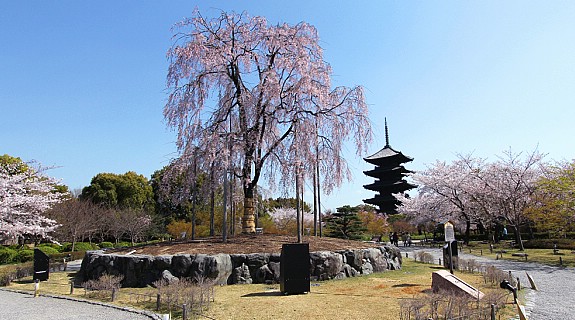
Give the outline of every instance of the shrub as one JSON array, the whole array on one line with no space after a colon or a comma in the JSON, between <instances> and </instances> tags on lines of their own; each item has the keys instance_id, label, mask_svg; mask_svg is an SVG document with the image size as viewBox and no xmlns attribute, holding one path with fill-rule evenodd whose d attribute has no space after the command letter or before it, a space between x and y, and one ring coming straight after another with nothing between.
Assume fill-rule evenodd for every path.
<instances>
[{"instance_id":1,"label":"shrub","mask_svg":"<svg viewBox=\"0 0 575 320\"><path fill-rule=\"evenodd\" d=\"M35 247L42 249L41 248L45 247L55 249L55 250L60 252L63 248L63 247L64 246L53 243L42 243Z\"/></svg>"},{"instance_id":2,"label":"shrub","mask_svg":"<svg viewBox=\"0 0 575 320\"><path fill-rule=\"evenodd\" d=\"M152 284L158 289L158 294L160 294L162 303L166 306L168 311L171 313L174 306L186 304L189 311L193 314L200 314L209 308L210 302L214 301L214 282L201 278L197 278L193 280L182 278L177 281L171 282L171 283L165 280L158 280Z\"/></svg>"},{"instance_id":3,"label":"shrub","mask_svg":"<svg viewBox=\"0 0 575 320\"><path fill-rule=\"evenodd\" d=\"M56 249L52 247L48 246L38 246L37 248L47 255L51 256L57 254L61 253Z\"/></svg>"},{"instance_id":4,"label":"shrub","mask_svg":"<svg viewBox=\"0 0 575 320\"><path fill-rule=\"evenodd\" d=\"M8 286L13 280L30 276L34 273L33 264L29 263L14 265L6 267L0 268L0 286Z\"/></svg>"},{"instance_id":5,"label":"shrub","mask_svg":"<svg viewBox=\"0 0 575 320\"><path fill-rule=\"evenodd\" d=\"M96 244L92 244L85 242L77 242L74 247L74 251L81 251L98 250L99 248ZM64 246L64 251L68 252L72 251L72 243L66 243L62 246Z\"/></svg>"},{"instance_id":6,"label":"shrub","mask_svg":"<svg viewBox=\"0 0 575 320\"><path fill-rule=\"evenodd\" d=\"M32 261L34 256L34 250L30 249L19 249L17 253L16 262L23 262Z\"/></svg>"},{"instance_id":7,"label":"shrub","mask_svg":"<svg viewBox=\"0 0 575 320\"><path fill-rule=\"evenodd\" d=\"M433 256L433 255L428 252L422 251L415 251L414 253L414 257L415 261L418 261L424 263L432 264L435 262Z\"/></svg>"},{"instance_id":8,"label":"shrub","mask_svg":"<svg viewBox=\"0 0 575 320\"><path fill-rule=\"evenodd\" d=\"M121 275L117 276L104 273L104 274L95 280L90 280L83 283L82 285L86 291L91 291L90 294L99 298L103 298L108 290L111 294L114 289L118 290L121 286L121 282L125 276Z\"/></svg>"},{"instance_id":9,"label":"shrub","mask_svg":"<svg viewBox=\"0 0 575 320\"><path fill-rule=\"evenodd\" d=\"M131 247L131 242L120 241L119 243L118 241L118 243L114 245L114 248Z\"/></svg>"},{"instance_id":10,"label":"shrub","mask_svg":"<svg viewBox=\"0 0 575 320\"><path fill-rule=\"evenodd\" d=\"M99 245L100 248L114 248L114 244L111 242L101 242Z\"/></svg>"},{"instance_id":11,"label":"shrub","mask_svg":"<svg viewBox=\"0 0 575 320\"><path fill-rule=\"evenodd\" d=\"M525 248L549 249L553 249L556 243L558 249L575 250L575 240L571 239L535 239L533 240L524 241L523 244Z\"/></svg>"},{"instance_id":12,"label":"shrub","mask_svg":"<svg viewBox=\"0 0 575 320\"><path fill-rule=\"evenodd\" d=\"M479 302L477 300L465 295L461 295L446 291L429 294L421 294L416 296L412 299L403 299L400 303L400 311L399 320L406 320L435 319L488 319L490 315L490 307L492 303L498 306L504 305L504 295L490 295L488 299L484 299Z\"/></svg>"},{"instance_id":13,"label":"shrub","mask_svg":"<svg viewBox=\"0 0 575 320\"><path fill-rule=\"evenodd\" d=\"M7 247L1 246L0 247L0 264L6 264L14 262L14 261L18 254L16 250Z\"/></svg>"}]
</instances>

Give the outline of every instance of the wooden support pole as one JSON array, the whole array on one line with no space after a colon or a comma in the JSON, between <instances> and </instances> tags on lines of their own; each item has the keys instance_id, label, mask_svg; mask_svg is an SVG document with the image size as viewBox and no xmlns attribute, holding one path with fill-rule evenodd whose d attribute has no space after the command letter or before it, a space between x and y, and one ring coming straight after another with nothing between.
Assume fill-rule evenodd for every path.
<instances>
[{"instance_id":1,"label":"wooden support pole","mask_svg":"<svg viewBox=\"0 0 575 320\"><path fill-rule=\"evenodd\" d=\"M530 282L531 287L533 290L537 290L536 284L535 283L532 277L526 272L527 277L529 282Z\"/></svg>"},{"instance_id":2,"label":"wooden support pole","mask_svg":"<svg viewBox=\"0 0 575 320\"><path fill-rule=\"evenodd\" d=\"M39 294L40 284L40 280L36 279L34 283L34 297L37 297Z\"/></svg>"},{"instance_id":3,"label":"wooden support pole","mask_svg":"<svg viewBox=\"0 0 575 320\"><path fill-rule=\"evenodd\" d=\"M182 309L182 318L183 320L187 320L188 319L187 308L186 304L183 304L182 307L183 311Z\"/></svg>"},{"instance_id":4,"label":"wooden support pole","mask_svg":"<svg viewBox=\"0 0 575 320\"><path fill-rule=\"evenodd\" d=\"M496 311L495 304L491 304L491 320L496 320Z\"/></svg>"}]
</instances>

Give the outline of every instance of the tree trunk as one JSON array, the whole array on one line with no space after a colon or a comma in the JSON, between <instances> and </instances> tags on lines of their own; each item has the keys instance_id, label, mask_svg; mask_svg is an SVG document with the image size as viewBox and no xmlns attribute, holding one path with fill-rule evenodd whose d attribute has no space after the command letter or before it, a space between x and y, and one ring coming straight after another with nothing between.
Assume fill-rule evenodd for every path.
<instances>
[{"instance_id":1,"label":"tree trunk","mask_svg":"<svg viewBox=\"0 0 575 320\"><path fill-rule=\"evenodd\" d=\"M515 239L516 243L519 247L520 252L521 251L524 251L524 247L522 241L521 235L518 227L517 226L513 226L513 228L515 235Z\"/></svg>"},{"instance_id":2,"label":"tree trunk","mask_svg":"<svg viewBox=\"0 0 575 320\"><path fill-rule=\"evenodd\" d=\"M251 234L255 233L255 218L254 201L253 194L246 193L244 200L244 213L242 219L242 233L247 234Z\"/></svg>"},{"instance_id":3,"label":"tree trunk","mask_svg":"<svg viewBox=\"0 0 575 320\"><path fill-rule=\"evenodd\" d=\"M466 219L466 229L465 233L464 242L466 245L469 245L470 233L471 222L470 219Z\"/></svg>"}]
</instances>

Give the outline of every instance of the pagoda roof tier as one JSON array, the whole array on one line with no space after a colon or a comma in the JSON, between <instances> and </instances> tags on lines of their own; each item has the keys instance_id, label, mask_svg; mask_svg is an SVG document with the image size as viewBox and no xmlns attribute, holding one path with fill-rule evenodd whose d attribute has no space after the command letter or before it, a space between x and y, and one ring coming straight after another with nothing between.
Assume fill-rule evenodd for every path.
<instances>
[{"instance_id":1,"label":"pagoda roof tier","mask_svg":"<svg viewBox=\"0 0 575 320\"><path fill-rule=\"evenodd\" d=\"M377 181L371 184L366 185L362 186L366 189L378 192L394 193L403 192L412 189L416 188L416 186L407 182L407 181L402 180L400 181Z\"/></svg>"},{"instance_id":2,"label":"pagoda roof tier","mask_svg":"<svg viewBox=\"0 0 575 320\"><path fill-rule=\"evenodd\" d=\"M391 194L385 195L378 194L374 197L369 199L366 199L362 200L367 203L369 203L376 202L373 204L379 204L389 202L399 202L394 196L390 195ZM372 201L373 202L368 202L368 201Z\"/></svg>"},{"instance_id":3,"label":"pagoda roof tier","mask_svg":"<svg viewBox=\"0 0 575 320\"><path fill-rule=\"evenodd\" d=\"M399 151L394 150L390 145L386 145L385 147L374 154L363 159L367 162L373 164L377 166L390 166L394 164L396 165L402 163L413 161L413 158L404 155Z\"/></svg>"},{"instance_id":4,"label":"pagoda roof tier","mask_svg":"<svg viewBox=\"0 0 575 320\"><path fill-rule=\"evenodd\" d=\"M392 213L397 213L396 209L399 204L400 206L400 201L386 201L384 202L380 201L376 198L369 198L371 199L366 199L362 201L366 203L373 205L378 206L380 212Z\"/></svg>"},{"instance_id":5,"label":"pagoda roof tier","mask_svg":"<svg viewBox=\"0 0 575 320\"><path fill-rule=\"evenodd\" d=\"M377 166L374 169L366 171L363 171L364 174L371 177L375 178L379 178L382 176L388 176L392 175L395 176L399 176L410 173L414 173L411 171L402 166L396 166L388 168Z\"/></svg>"}]
</instances>

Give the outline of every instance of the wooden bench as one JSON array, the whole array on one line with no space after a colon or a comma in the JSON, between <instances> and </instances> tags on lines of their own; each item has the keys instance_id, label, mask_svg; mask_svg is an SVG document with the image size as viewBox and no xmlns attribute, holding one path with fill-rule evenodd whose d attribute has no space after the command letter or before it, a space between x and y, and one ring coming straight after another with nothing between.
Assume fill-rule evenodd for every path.
<instances>
[{"instance_id":1,"label":"wooden bench","mask_svg":"<svg viewBox=\"0 0 575 320\"><path fill-rule=\"evenodd\" d=\"M527 262L527 260L528 254L526 253L512 253L512 256L520 257L524 257Z\"/></svg>"}]
</instances>

